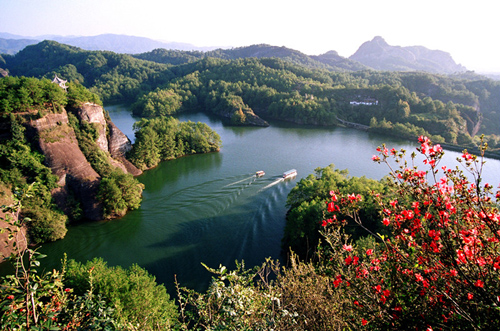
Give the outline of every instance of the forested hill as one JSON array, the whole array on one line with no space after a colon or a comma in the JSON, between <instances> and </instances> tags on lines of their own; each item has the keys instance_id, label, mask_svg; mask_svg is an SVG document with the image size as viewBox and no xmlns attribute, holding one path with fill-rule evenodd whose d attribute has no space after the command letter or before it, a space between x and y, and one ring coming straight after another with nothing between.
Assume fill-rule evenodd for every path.
<instances>
[{"instance_id":1,"label":"forested hill","mask_svg":"<svg viewBox=\"0 0 500 331\"><path fill-rule=\"evenodd\" d=\"M34 45L30 45L15 55L4 55L5 65L11 76L31 76L39 78L43 77L52 79L56 73L68 81L77 81L87 87L91 87L106 102L133 100L141 93L167 82L174 77L166 65L136 59L129 55L115 53L107 51L86 51L76 47L66 45L53 41L44 41Z\"/></svg>"},{"instance_id":2,"label":"forested hill","mask_svg":"<svg viewBox=\"0 0 500 331\"><path fill-rule=\"evenodd\" d=\"M219 58L230 60L246 58L279 58L285 61L304 66L313 69L323 69L335 71L355 71L369 68L358 62L339 56L335 51L331 51L325 54L317 56L309 56L299 51L284 47L273 46L265 44L260 44L243 47L228 49L219 49L207 52L193 51L183 51L160 49L156 49L150 52L134 55L137 58L161 63L174 64L174 65L191 62L207 57Z\"/></svg>"},{"instance_id":3,"label":"forested hill","mask_svg":"<svg viewBox=\"0 0 500 331\"><path fill-rule=\"evenodd\" d=\"M135 58L128 55L99 51L87 51L54 42L46 41L29 47L14 56L4 55L4 65L11 75L19 75L52 78L56 73L64 79L80 82L107 102L130 102L137 115L145 117L163 116L189 110L208 111L231 119L233 124L266 125L265 120L276 119L311 125L336 125L340 119L369 126L371 130L413 139L422 134L431 136L435 141L469 147L477 145L480 134L486 134L490 147L500 149L500 83L470 72L442 75L419 72L395 72L363 70L353 72L326 70L318 61L300 65L301 54L280 47L283 58L263 57L270 46L258 45L253 49L236 49L232 55L222 54L228 59L214 58L200 52L172 52L160 50L150 53L159 63ZM339 59L336 53L329 53L322 58L334 62ZM248 58L232 58L254 54Z\"/></svg>"}]
</instances>

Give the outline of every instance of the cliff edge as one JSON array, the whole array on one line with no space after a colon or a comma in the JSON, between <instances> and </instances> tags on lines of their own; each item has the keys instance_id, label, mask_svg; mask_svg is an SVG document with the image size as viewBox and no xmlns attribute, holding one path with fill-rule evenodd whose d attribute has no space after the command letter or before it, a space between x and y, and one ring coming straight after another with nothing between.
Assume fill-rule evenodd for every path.
<instances>
[{"instance_id":1,"label":"cliff edge","mask_svg":"<svg viewBox=\"0 0 500 331\"><path fill-rule=\"evenodd\" d=\"M68 112L64 108L61 113L50 113L38 119L29 121L27 125L45 158L46 164L58 178L59 187L53 190L52 194L58 206L67 214L69 213L68 197L72 194L80 199L84 217L90 220L103 220L102 204L96 198L101 178L97 172L86 158L79 146L75 132L69 123ZM79 107L68 109L72 113L76 115L79 121L92 123L97 132L96 144L106 155L111 165L135 176L143 173L125 158L125 154L131 147L130 141L111 121L106 119L102 106L86 103Z\"/></svg>"}]
</instances>

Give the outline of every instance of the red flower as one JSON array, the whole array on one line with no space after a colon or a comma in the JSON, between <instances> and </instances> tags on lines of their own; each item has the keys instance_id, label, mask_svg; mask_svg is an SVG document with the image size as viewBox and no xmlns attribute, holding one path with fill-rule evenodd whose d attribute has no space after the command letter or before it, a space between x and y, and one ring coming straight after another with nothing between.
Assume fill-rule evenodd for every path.
<instances>
[{"instance_id":1,"label":"red flower","mask_svg":"<svg viewBox=\"0 0 500 331\"><path fill-rule=\"evenodd\" d=\"M342 282L341 275L337 275L336 279L333 282L335 288L339 286Z\"/></svg>"},{"instance_id":2,"label":"red flower","mask_svg":"<svg viewBox=\"0 0 500 331\"><path fill-rule=\"evenodd\" d=\"M14 299L14 295L10 295L6 297L8 298L6 299L13 300Z\"/></svg>"},{"instance_id":3,"label":"red flower","mask_svg":"<svg viewBox=\"0 0 500 331\"><path fill-rule=\"evenodd\" d=\"M348 251L352 251L353 248L352 245L348 245L344 244L343 247L344 250Z\"/></svg>"},{"instance_id":4,"label":"red flower","mask_svg":"<svg viewBox=\"0 0 500 331\"><path fill-rule=\"evenodd\" d=\"M467 296L468 300L472 300L473 298L473 294L472 293L468 293Z\"/></svg>"},{"instance_id":5,"label":"red flower","mask_svg":"<svg viewBox=\"0 0 500 331\"><path fill-rule=\"evenodd\" d=\"M372 157L372 161L377 162L381 161L380 160L380 157L376 155L373 155Z\"/></svg>"},{"instance_id":6,"label":"red flower","mask_svg":"<svg viewBox=\"0 0 500 331\"><path fill-rule=\"evenodd\" d=\"M354 256L353 259L353 264L356 265L358 264L359 258L360 257Z\"/></svg>"},{"instance_id":7,"label":"red flower","mask_svg":"<svg viewBox=\"0 0 500 331\"><path fill-rule=\"evenodd\" d=\"M373 254L373 249L369 249L366 251L366 255L370 256L371 255Z\"/></svg>"},{"instance_id":8,"label":"red flower","mask_svg":"<svg viewBox=\"0 0 500 331\"><path fill-rule=\"evenodd\" d=\"M482 280L478 279L474 285L477 287L479 287L483 288L484 286L484 282Z\"/></svg>"},{"instance_id":9,"label":"red flower","mask_svg":"<svg viewBox=\"0 0 500 331\"><path fill-rule=\"evenodd\" d=\"M352 259L349 255L346 259L345 257L345 261L346 265L350 265L352 263Z\"/></svg>"},{"instance_id":10,"label":"red flower","mask_svg":"<svg viewBox=\"0 0 500 331\"><path fill-rule=\"evenodd\" d=\"M363 318L362 317L362 321L361 321L363 326L364 326L369 322Z\"/></svg>"},{"instance_id":11,"label":"red flower","mask_svg":"<svg viewBox=\"0 0 500 331\"><path fill-rule=\"evenodd\" d=\"M66 287L65 292L69 292L72 290L69 288L67 288Z\"/></svg>"}]
</instances>

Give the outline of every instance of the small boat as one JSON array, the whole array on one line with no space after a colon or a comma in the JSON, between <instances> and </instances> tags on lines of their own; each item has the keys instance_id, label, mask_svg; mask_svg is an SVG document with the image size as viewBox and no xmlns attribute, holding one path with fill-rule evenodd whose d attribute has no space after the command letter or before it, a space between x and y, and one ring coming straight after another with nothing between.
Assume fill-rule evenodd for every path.
<instances>
[{"instance_id":1,"label":"small boat","mask_svg":"<svg viewBox=\"0 0 500 331\"><path fill-rule=\"evenodd\" d=\"M261 170L259 171L257 171L255 175L257 177L261 177L265 175L265 172Z\"/></svg>"},{"instance_id":2,"label":"small boat","mask_svg":"<svg viewBox=\"0 0 500 331\"><path fill-rule=\"evenodd\" d=\"M292 169L288 171L286 171L283 175L283 177L284 179L291 178L295 177L297 174L297 173L296 169Z\"/></svg>"}]
</instances>

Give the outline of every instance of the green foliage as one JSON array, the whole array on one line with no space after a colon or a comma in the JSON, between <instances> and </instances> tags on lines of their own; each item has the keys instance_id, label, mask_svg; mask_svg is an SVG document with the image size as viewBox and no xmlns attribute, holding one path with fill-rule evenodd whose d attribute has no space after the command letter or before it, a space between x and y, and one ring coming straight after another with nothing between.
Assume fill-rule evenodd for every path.
<instances>
[{"instance_id":1,"label":"green foliage","mask_svg":"<svg viewBox=\"0 0 500 331\"><path fill-rule=\"evenodd\" d=\"M36 192L32 189L36 186L32 185L25 191L15 190L12 204L2 206L2 212L6 215L4 220L9 225L4 229L9 233L5 243L13 247L14 252L8 260L14 265L14 273L0 278L0 322L4 330L47 330L74 329L81 327L88 329L102 329L111 330L110 326L116 325L110 316L111 311L100 297L94 297L92 290L92 279L90 279L90 289L81 297L74 296L69 288L64 289L63 282L65 271L64 261L62 271L53 270L52 272L44 273L39 273L40 261L45 256L30 248L26 237L21 229L29 218L21 218L22 201Z\"/></svg>"},{"instance_id":2,"label":"green foliage","mask_svg":"<svg viewBox=\"0 0 500 331\"><path fill-rule=\"evenodd\" d=\"M157 284L154 277L149 275L147 271L134 264L126 270L120 267L110 267L101 259L95 259L84 264L69 260L64 282L66 286L73 288L77 294L86 292L90 290L90 277L92 277L95 293L110 301L114 309L114 315L119 323L127 329L136 330L173 330L177 322L178 313L174 303L168 295L164 286Z\"/></svg>"},{"instance_id":3,"label":"green foliage","mask_svg":"<svg viewBox=\"0 0 500 331\"><path fill-rule=\"evenodd\" d=\"M12 121L11 123L13 140L0 142L0 181L22 190L26 190L31 186L31 190L34 194L22 196L23 212L24 217L31 218L31 222L27 222L31 243L38 243L60 239L64 237L67 231L66 227L67 217L58 210L53 201L50 191L57 187L57 178L43 163L44 157L39 152L33 151L26 141L23 128L18 122L20 118L14 118L11 116ZM32 183L36 183L36 185L29 185Z\"/></svg>"},{"instance_id":4,"label":"green foliage","mask_svg":"<svg viewBox=\"0 0 500 331\"><path fill-rule=\"evenodd\" d=\"M67 90L68 106L73 107L77 107L81 105L86 102L90 102L99 105L103 105L101 100L100 100L99 96L91 92L82 85L78 83L73 82L69 82Z\"/></svg>"},{"instance_id":5,"label":"green foliage","mask_svg":"<svg viewBox=\"0 0 500 331\"><path fill-rule=\"evenodd\" d=\"M203 123L181 122L173 118L167 117L160 117L148 120L144 119L134 124L136 139L129 157L131 161L140 169L147 169L155 166L161 161L175 158L189 154L214 152L219 150L221 145L220 136L207 125Z\"/></svg>"},{"instance_id":6,"label":"green foliage","mask_svg":"<svg viewBox=\"0 0 500 331\"><path fill-rule=\"evenodd\" d=\"M173 115L180 109L182 97L174 92L172 89L164 90L166 89L158 89L145 95L139 98L137 102L133 107L135 113L140 113L141 116L146 117L151 117ZM141 110L137 110L138 107Z\"/></svg>"},{"instance_id":7,"label":"green foliage","mask_svg":"<svg viewBox=\"0 0 500 331\"><path fill-rule=\"evenodd\" d=\"M67 104L67 99L63 89L58 86L47 79L40 80L33 78L19 77L21 78L8 76L0 79L0 114L4 114L26 112L30 111L35 113L39 110L51 109L54 111L58 111Z\"/></svg>"},{"instance_id":8,"label":"green foliage","mask_svg":"<svg viewBox=\"0 0 500 331\"><path fill-rule=\"evenodd\" d=\"M144 188L144 185L138 182L132 175L123 173L121 170L115 170L106 177L101 180L97 197L103 205L104 211L104 217L123 216L129 210L133 210L139 208L142 198L142 192Z\"/></svg>"},{"instance_id":9,"label":"green foliage","mask_svg":"<svg viewBox=\"0 0 500 331\"><path fill-rule=\"evenodd\" d=\"M254 280L265 280L266 272L275 270L279 267L273 261L269 261L261 268L245 269L244 263L237 263L236 270L229 271L226 267L220 265L218 269L210 268L204 265L204 267L215 275L209 288L206 293L200 294L184 288L179 290L181 313L185 328L189 327L193 330L267 330L274 329L280 324L282 309L279 294L272 289L269 282L260 284Z\"/></svg>"},{"instance_id":10,"label":"green foliage","mask_svg":"<svg viewBox=\"0 0 500 331\"><path fill-rule=\"evenodd\" d=\"M325 273L326 269L320 265L316 266L311 263L300 262L296 257L292 255L290 267L280 268L278 262L268 259L262 266L251 269L245 269L244 264L236 262L236 270L229 270L223 266L215 269L204 266L214 274L211 285L205 293L201 294L185 288L178 289L180 312L183 328L195 330L278 330L282 331L293 330L341 330L347 327L348 323L345 317L347 312L346 307L348 300L343 294L335 289L331 278Z\"/></svg>"},{"instance_id":11,"label":"green foliage","mask_svg":"<svg viewBox=\"0 0 500 331\"><path fill-rule=\"evenodd\" d=\"M386 189L382 181L377 181L363 177L348 177L348 171L335 169L332 164L328 167L315 169L315 173L301 179L288 195L287 200L288 211L282 244L282 249L285 253L291 250L303 258L310 258L316 248L320 239L321 220L327 209L325 202L330 196L330 192L334 190L338 192L360 194L365 198L360 212L365 228L361 229L351 219L347 230L357 238L367 234L366 230L374 232L379 231L380 218L378 207L373 199L373 192L383 193Z\"/></svg>"},{"instance_id":12,"label":"green foliage","mask_svg":"<svg viewBox=\"0 0 500 331\"><path fill-rule=\"evenodd\" d=\"M67 216L54 208L50 208L37 206L31 206L33 207L28 207L23 210L23 215L31 220L29 223L29 237L31 243L36 244L53 241L64 238L67 232L66 224L67 220Z\"/></svg>"}]
</instances>

